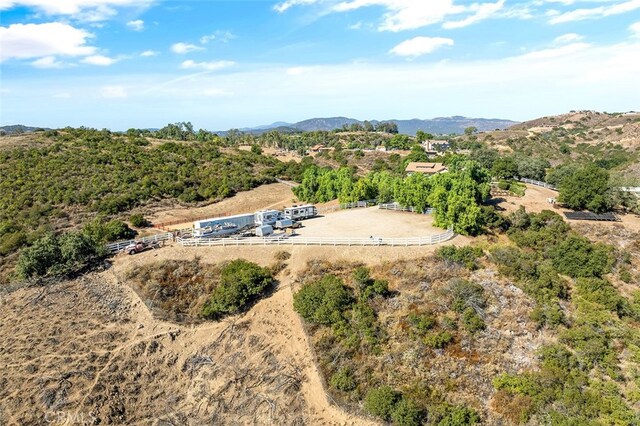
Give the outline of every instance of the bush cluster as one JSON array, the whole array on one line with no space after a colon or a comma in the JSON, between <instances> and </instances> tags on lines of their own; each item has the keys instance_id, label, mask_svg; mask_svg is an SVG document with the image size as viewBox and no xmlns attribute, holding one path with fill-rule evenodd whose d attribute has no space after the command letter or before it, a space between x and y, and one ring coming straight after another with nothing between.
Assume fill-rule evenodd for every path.
<instances>
[{"instance_id":1,"label":"bush cluster","mask_svg":"<svg viewBox=\"0 0 640 426\"><path fill-rule=\"evenodd\" d=\"M266 293L272 286L274 282L272 275L268 268L263 268L255 264L242 259L238 259L230 262L222 268L220 283L215 289L203 309L203 316L207 318L217 319L225 315L236 314L245 310L248 306Z\"/></svg>"}]
</instances>

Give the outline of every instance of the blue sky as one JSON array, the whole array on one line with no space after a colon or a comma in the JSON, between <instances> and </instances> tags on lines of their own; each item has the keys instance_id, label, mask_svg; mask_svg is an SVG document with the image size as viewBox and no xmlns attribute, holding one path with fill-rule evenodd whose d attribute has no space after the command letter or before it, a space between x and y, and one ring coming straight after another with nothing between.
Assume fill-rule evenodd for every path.
<instances>
[{"instance_id":1,"label":"blue sky","mask_svg":"<svg viewBox=\"0 0 640 426\"><path fill-rule=\"evenodd\" d=\"M579 109L607 111L640 111L640 0L292 0L266 1L57 0L0 0L0 125L21 123L48 127L85 126L121 130L133 127L160 127L169 122L191 121L196 128L219 130L285 121L293 122L313 117L342 115L362 119L405 119L455 115L522 120Z\"/></svg>"}]
</instances>

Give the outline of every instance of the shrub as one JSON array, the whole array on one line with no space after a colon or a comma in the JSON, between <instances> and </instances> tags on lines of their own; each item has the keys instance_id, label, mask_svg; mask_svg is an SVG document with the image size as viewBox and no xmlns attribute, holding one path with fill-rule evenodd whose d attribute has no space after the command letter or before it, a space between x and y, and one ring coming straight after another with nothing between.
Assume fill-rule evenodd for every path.
<instances>
[{"instance_id":1,"label":"shrub","mask_svg":"<svg viewBox=\"0 0 640 426\"><path fill-rule=\"evenodd\" d=\"M436 257L443 260L462 265L471 270L475 270L478 266L476 261L483 253L482 249L478 247L473 247L467 246L461 247L457 247L453 245L439 247L436 253Z\"/></svg>"},{"instance_id":2,"label":"shrub","mask_svg":"<svg viewBox=\"0 0 640 426\"><path fill-rule=\"evenodd\" d=\"M48 275L62 275L85 266L104 254L104 248L101 243L96 243L88 236L81 232L69 232L59 236L48 234L35 241L33 245L23 250L20 254L15 270L18 278L26 279Z\"/></svg>"},{"instance_id":3,"label":"shrub","mask_svg":"<svg viewBox=\"0 0 640 426\"><path fill-rule=\"evenodd\" d=\"M484 320L478 315L474 309L470 308L466 308L463 313L462 318L463 323L465 327L470 333L474 333L481 330L485 329L486 326Z\"/></svg>"},{"instance_id":4,"label":"shrub","mask_svg":"<svg viewBox=\"0 0 640 426\"><path fill-rule=\"evenodd\" d=\"M536 264L531 255L527 255L516 247L510 246L504 246L502 247L497 247L491 250L491 259L498 267L499 272L504 275L520 279L533 279L537 278Z\"/></svg>"},{"instance_id":5,"label":"shrub","mask_svg":"<svg viewBox=\"0 0 640 426\"><path fill-rule=\"evenodd\" d=\"M420 426L425 416L423 411L410 399L402 397L393 410L391 417L395 426Z\"/></svg>"},{"instance_id":6,"label":"shrub","mask_svg":"<svg viewBox=\"0 0 640 426\"><path fill-rule=\"evenodd\" d=\"M123 222L119 220L111 220L104 225L104 238L108 241L125 240L134 238L137 233L135 231L128 227L128 225Z\"/></svg>"},{"instance_id":7,"label":"shrub","mask_svg":"<svg viewBox=\"0 0 640 426\"><path fill-rule=\"evenodd\" d=\"M368 268L362 266L357 268L356 268L352 274L355 286L357 288L360 300L365 301L377 295L385 296L389 293L388 286L388 281L384 280L372 280Z\"/></svg>"},{"instance_id":8,"label":"shrub","mask_svg":"<svg viewBox=\"0 0 640 426\"><path fill-rule=\"evenodd\" d=\"M600 277L610 271L613 262L612 251L611 247L601 243L593 244L587 239L578 235L571 234L554 249L550 254L554 266L559 272L570 276L574 278L581 277Z\"/></svg>"},{"instance_id":9,"label":"shrub","mask_svg":"<svg viewBox=\"0 0 640 426\"><path fill-rule=\"evenodd\" d=\"M436 319L431 312L427 312L423 313L410 313L407 318L410 325L413 333L419 336L423 336L437 324Z\"/></svg>"},{"instance_id":10,"label":"shrub","mask_svg":"<svg viewBox=\"0 0 640 426\"><path fill-rule=\"evenodd\" d=\"M438 426L461 426L474 425L480 423L480 418L478 414L473 410L469 408L462 406L455 406L449 408L446 412L443 418L439 421Z\"/></svg>"},{"instance_id":11,"label":"shrub","mask_svg":"<svg viewBox=\"0 0 640 426\"><path fill-rule=\"evenodd\" d=\"M591 278L580 278L576 280L576 293L587 301L601 304L603 306L610 311L617 312L621 317L624 312L627 305L626 301L618 292L609 281L603 279Z\"/></svg>"},{"instance_id":12,"label":"shrub","mask_svg":"<svg viewBox=\"0 0 640 426\"><path fill-rule=\"evenodd\" d=\"M510 182L505 180L500 180L497 185L499 189L504 190L509 190L510 184Z\"/></svg>"},{"instance_id":13,"label":"shrub","mask_svg":"<svg viewBox=\"0 0 640 426\"><path fill-rule=\"evenodd\" d=\"M451 301L450 305L451 309L457 312L462 313L469 307L477 311L481 311L486 305L486 299L484 295L484 290L481 285L460 279L455 279L450 281L450 282L444 291L449 294Z\"/></svg>"},{"instance_id":14,"label":"shrub","mask_svg":"<svg viewBox=\"0 0 640 426\"><path fill-rule=\"evenodd\" d=\"M262 295L270 288L273 283L273 278L270 271L246 260L239 259L231 262L223 267L221 274L221 281L219 286L215 289L208 302L203 309L203 316L215 319L227 314L235 314L246 308L249 304Z\"/></svg>"},{"instance_id":15,"label":"shrub","mask_svg":"<svg viewBox=\"0 0 640 426\"><path fill-rule=\"evenodd\" d=\"M132 225L133 226L139 228L146 227L150 226L150 222L147 219L146 220L142 214L135 214L131 215L129 220Z\"/></svg>"},{"instance_id":16,"label":"shrub","mask_svg":"<svg viewBox=\"0 0 640 426\"><path fill-rule=\"evenodd\" d=\"M435 332L427 335L423 340L426 345L434 349L442 349L446 347L450 343L453 341L454 337L450 332L446 331L438 331L440 332Z\"/></svg>"},{"instance_id":17,"label":"shrub","mask_svg":"<svg viewBox=\"0 0 640 426\"><path fill-rule=\"evenodd\" d=\"M367 412L384 420L389 421L400 398L400 394L392 389L391 387L385 385L371 389L367 394L364 401L364 407Z\"/></svg>"},{"instance_id":18,"label":"shrub","mask_svg":"<svg viewBox=\"0 0 640 426\"><path fill-rule=\"evenodd\" d=\"M5 256L12 252L26 243L27 241L26 235L21 231L19 231L6 233L1 235L0 244L0 256Z\"/></svg>"},{"instance_id":19,"label":"shrub","mask_svg":"<svg viewBox=\"0 0 640 426\"><path fill-rule=\"evenodd\" d=\"M355 389L357 385L353 376L352 370L348 367L341 367L338 371L333 374L330 379L330 385L335 388L342 391L347 392L351 391Z\"/></svg>"},{"instance_id":20,"label":"shrub","mask_svg":"<svg viewBox=\"0 0 640 426\"><path fill-rule=\"evenodd\" d=\"M628 267L621 267L619 271L619 276L620 280L626 283L630 283L633 281L633 277Z\"/></svg>"},{"instance_id":21,"label":"shrub","mask_svg":"<svg viewBox=\"0 0 640 426\"><path fill-rule=\"evenodd\" d=\"M317 281L306 284L294 295L294 309L306 320L313 323L327 325L331 325L343 320L343 312L350 307L353 302L352 297L348 289L339 278L332 275L328 275Z\"/></svg>"},{"instance_id":22,"label":"shrub","mask_svg":"<svg viewBox=\"0 0 640 426\"><path fill-rule=\"evenodd\" d=\"M546 326L553 328L566 323L566 318L559 304L554 302L543 302L537 305L530 313L530 318L537 323L538 328L542 328Z\"/></svg>"}]
</instances>

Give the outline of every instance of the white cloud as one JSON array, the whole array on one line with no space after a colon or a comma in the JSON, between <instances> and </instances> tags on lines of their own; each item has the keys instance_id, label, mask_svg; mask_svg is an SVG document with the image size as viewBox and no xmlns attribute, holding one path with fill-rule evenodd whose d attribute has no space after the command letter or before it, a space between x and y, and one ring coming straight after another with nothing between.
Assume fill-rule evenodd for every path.
<instances>
[{"instance_id":1,"label":"white cloud","mask_svg":"<svg viewBox=\"0 0 640 426\"><path fill-rule=\"evenodd\" d=\"M455 4L455 0L343 0L339 1L311 0L287 0L276 5L274 9L281 13L294 6L329 3L328 12L347 12L367 7L377 6L382 7L386 10L378 27L379 31L390 31L395 32L416 29L442 22L452 16L460 16L461 19L444 23L444 28L460 28L497 15L502 10L506 0L489 1L483 0L474 3L466 2ZM514 13L509 12L509 17L524 17L522 6L515 6ZM526 18L531 17L527 8Z\"/></svg>"},{"instance_id":2,"label":"white cloud","mask_svg":"<svg viewBox=\"0 0 640 426\"><path fill-rule=\"evenodd\" d=\"M31 65L37 68L45 69L58 68L62 68L64 64L56 59L54 56L46 56L31 62Z\"/></svg>"},{"instance_id":3,"label":"white cloud","mask_svg":"<svg viewBox=\"0 0 640 426\"><path fill-rule=\"evenodd\" d=\"M117 62L117 59L116 59L101 55L93 55L82 59L81 62L86 64L100 66L109 66Z\"/></svg>"},{"instance_id":4,"label":"white cloud","mask_svg":"<svg viewBox=\"0 0 640 426\"><path fill-rule=\"evenodd\" d=\"M593 8L585 8L577 9L567 12L558 14L552 17L549 22L552 24L556 24L583 20L592 19L596 19L630 12L635 10L640 9L640 0L628 0L621 3L612 4Z\"/></svg>"},{"instance_id":5,"label":"white cloud","mask_svg":"<svg viewBox=\"0 0 640 426\"><path fill-rule=\"evenodd\" d=\"M150 5L153 0L0 0L0 10L6 10L22 6L36 9L48 15L67 15L79 20L94 22L102 21L111 18L117 14L116 7L146 7Z\"/></svg>"},{"instance_id":6,"label":"white cloud","mask_svg":"<svg viewBox=\"0 0 640 426\"><path fill-rule=\"evenodd\" d=\"M362 22L358 21L360 22L357 22L348 26L348 29L355 30L360 30L362 27Z\"/></svg>"},{"instance_id":7,"label":"white cloud","mask_svg":"<svg viewBox=\"0 0 640 426\"><path fill-rule=\"evenodd\" d=\"M46 23L42 24L13 24L8 27L0 27L0 60L34 58L59 55L64 56L83 56L93 54L97 48L86 45L87 40L93 36L88 32L63 23Z\"/></svg>"},{"instance_id":8,"label":"white cloud","mask_svg":"<svg viewBox=\"0 0 640 426\"><path fill-rule=\"evenodd\" d=\"M584 38L583 36L575 33L569 33L562 35L554 39L554 44L564 44L576 42L583 40Z\"/></svg>"},{"instance_id":9,"label":"white cloud","mask_svg":"<svg viewBox=\"0 0 640 426\"><path fill-rule=\"evenodd\" d=\"M476 4L469 6L469 9L475 12L475 13L461 20L445 22L442 27L446 29L451 29L465 27L489 18L495 15L502 10L505 2L505 0L500 0L495 3L488 3Z\"/></svg>"},{"instance_id":10,"label":"white cloud","mask_svg":"<svg viewBox=\"0 0 640 426\"><path fill-rule=\"evenodd\" d=\"M140 19L135 20L127 22L126 26L127 25L130 28L135 31L142 31L144 28L144 21Z\"/></svg>"},{"instance_id":11,"label":"white cloud","mask_svg":"<svg viewBox=\"0 0 640 426\"><path fill-rule=\"evenodd\" d=\"M547 59L567 57L574 54L584 51L591 47L591 45L587 43L574 43L555 48L545 49L528 53L522 55L521 58L530 59Z\"/></svg>"},{"instance_id":12,"label":"white cloud","mask_svg":"<svg viewBox=\"0 0 640 426\"><path fill-rule=\"evenodd\" d=\"M117 85L111 86L104 86L100 88L100 93L101 97L106 98L125 98L128 96L126 91L124 87Z\"/></svg>"},{"instance_id":13,"label":"white cloud","mask_svg":"<svg viewBox=\"0 0 640 426\"><path fill-rule=\"evenodd\" d=\"M186 60L181 64L180 68L185 69L200 69L208 71L214 71L223 69L235 65L235 62L231 61L226 61L202 62L196 62L192 60Z\"/></svg>"},{"instance_id":14,"label":"white cloud","mask_svg":"<svg viewBox=\"0 0 640 426\"><path fill-rule=\"evenodd\" d=\"M282 13L294 6L301 5L308 5L312 4L317 3L318 0L286 0L286 1L279 3L274 6L274 10L275 10L280 13Z\"/></svg>"},{"instance_id":15,"label":"white cloud","mask_svg":"<svg viewBox=\"0 0 640 426\"><path fill-rule=\"evenodd\" d=\"M185 54L190 52L199 50L203 50L205 48L192 44L180 42L176 43L171 46L171 50L175 53L180 54Z\"/></svg>"},{"instance_id":16,"label":"white cloud","mask_svg":"<svg viewBox=\"0 0 640 426\"><path fill-rule=\"evenodd\" d=\"M141 53L140 56L145 57L151 57L159 55L159 52L151 50L146 50Z\"/></svg>"},{"instance_id":17,"label":"white cloud","mask_svg":"<svg viewBox=\"0 0 640 426\"><path fill-rule=\"evenodd\" d=\"M390 53L400 56L411 57L416 57L430 53L444 46L450 46L454 45L454 41L452 39L439 37L415 37L399 44L390 50Z\"/></svg>"},{"instance_id":18,"label":"white cloud","mask_svg":"<svg viewBox=\"0 0 640 426\"><path fill-rule=\"evenodd\" d=\"M200 38L200 44L207 44L212 41L216 40L222 43L226 43L235 38L235 35L228 31L223 31L219 30L210 35L206 35Z\"/></svg>"},{"instance_id":19,"label":"white cloud","mask_svg":"<svg viewBox=\"0 0 640 426\"><path fill-rule=\"evenodd\" d=\"M40 116L44 121L40 125L48 127L87 124L99 128L159 127L175 117L177 104L181 115L199 127L216 130L282 120L293 122L316 116L346 115L364 119L411 118L418 114L423 118L448 115L489 116L522 120L579 109L618 111L637 110L640 88L637 81L640 74L640 39L630 39L623 43L591 46L553 54L524 55L515 53L510 57L478 60L454 59L447 61L367 62L321 65L308 68L306 73L295 78L285 72L290 67L269 65L237 68L218 73L178 70L170 76L165 73L132 74L115 76L89 75L82 79L70 79L62 73L53 73L46 79L31 80L21 79L9 82L12 93L6 96L8 108L3 109L4 122L25 122L29 117ZM112 100L120 103L119 108L108 108L108 103L74 94L100 92L100 86L122 85L128 91L135 87L135 102ZM52 90L68 91L74 95L73 101L49 99L45 102L33 102L34 98ZM235 94L226 98L204 96L203 91L209 89ZM482 102L461 102L460 99L478 100ZM402 102L389 103L389 99L402 99ZM222 99L225 108L218 108Z\"/></svg>"},{"instance_id":20,"label":"white cloud","mask_svg":"<svg viewBox=\"0 0 640 426\"><path fill-rule=\"evenodd\" d=\"M636 37L640 38L640 21L635 23L634 23L629 26L629 30L631 31L633 36Z\"/></svg>"}]
</instances>

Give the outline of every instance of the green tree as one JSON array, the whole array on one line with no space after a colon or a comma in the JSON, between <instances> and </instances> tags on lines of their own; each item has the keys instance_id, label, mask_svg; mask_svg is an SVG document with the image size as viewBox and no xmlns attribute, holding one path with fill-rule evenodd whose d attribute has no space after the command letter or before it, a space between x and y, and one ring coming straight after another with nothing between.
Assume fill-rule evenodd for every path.
<instances>
[{"instance_id":1,"label":"green tree","mask_svg":"<svg viewBox=\"0 0 640 426\"><path fill-rule=\"evenodd\" d=\"M598 167L592 164L590 164L577 170L572 174L564 178L561 182L559 188L559 201L565 204L570 208L576 210L587 209L596 213L608 211L612 208L612 202L610 193L609 174L607 170Z\"/></svg>"},{"instance_id":2,"label":"green tree","mask_svg":"<svg viewBox=\"0 0 640 426\"><path fill-rule=\"evenodd\" d=\"M501 157L496 159L491 169L491 174L495 177L503 179L510 179L518 175L518 166L515 161L512 157Z\"/></svg>"}]
</instances>

